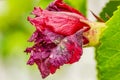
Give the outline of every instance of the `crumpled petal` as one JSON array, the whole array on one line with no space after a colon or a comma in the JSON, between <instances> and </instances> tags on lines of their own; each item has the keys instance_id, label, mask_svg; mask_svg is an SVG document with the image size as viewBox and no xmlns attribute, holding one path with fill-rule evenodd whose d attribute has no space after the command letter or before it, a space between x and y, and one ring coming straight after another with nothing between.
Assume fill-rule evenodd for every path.
<instances>
[{"instance_id":1,"label":"crumpled petal","mask_svg":"<svg viewBox=\"0 0 120 80\"><path fill-rule=\"evenodd\" d=\"M33 35L32 36L29 41L32 41L36 44L33 47L27 48L25 52L30 53L30 57L27 63L27 64L32 65L35 63L37 64L42 76L42 78L43 78L47 77L51 72L51 74L55 73L56 69L58 69L64 64L70 64L76 62L80 59L80 57L82 54L82 31L80 31L72 35L65 37L61 35L54 33L48 30L46 30L42 33L39 31L35 31ZM41 39L42 40L37 40L37 39ZM56 42L57 40L57 44ZM36 34L37 33L39 34ZM52 36L53 35L55 36Z\"/></svg>"}]
</instances>

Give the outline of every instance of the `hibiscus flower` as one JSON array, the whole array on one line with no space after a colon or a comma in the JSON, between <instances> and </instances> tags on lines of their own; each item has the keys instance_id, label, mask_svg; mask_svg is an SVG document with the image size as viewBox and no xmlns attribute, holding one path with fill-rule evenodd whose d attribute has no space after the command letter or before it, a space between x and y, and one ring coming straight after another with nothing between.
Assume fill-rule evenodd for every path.
<instances>
[{"instance_id":1,"label":"hibiscus flower","mask_svg":"<svg viewBox=\"0 0 120 80\"><path fill-rule=\"evenodd\" d=\"M42 78L46 78L49 74L51 74L55 73L55 71L65 64L71 64L75 62L79 61L80 58L82 54L82 49L83 45L88 43L89 42L86 37L83 36L83 33L89 30L90 28L88 24L80 20L88 21L80 12L66 4L61 0L56 0L53 2L44 10L39 7L35 7L32 13L32 14L36 16L34 18L28 17L28 21L34 26L35 26L36 30L33 34L29 40L29 42L34 42L34 44L33 46L26 49L25 52L30 53L30 57L27 63L27 64L32 65L35 63L38 67L41 73L42 77Z\"/></svg>"}]
</instances>

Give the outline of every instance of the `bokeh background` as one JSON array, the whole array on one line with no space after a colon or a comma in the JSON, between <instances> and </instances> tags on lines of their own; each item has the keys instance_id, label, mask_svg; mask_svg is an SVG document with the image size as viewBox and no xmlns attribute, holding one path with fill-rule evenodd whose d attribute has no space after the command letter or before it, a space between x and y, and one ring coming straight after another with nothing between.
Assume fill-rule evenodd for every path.
<instances>
[{"instance_id":1,"label":"bokeh background","mask_svg":"<svg viewBox=\"0 0 120 80\"><path fill-rule=\"evenodd\" d=\"M0 0L0 80L42 80L42 79L36 65L32 66L30 66L26 65L27 60L29 57L29 55L26 55L24 52L25 48L32 45L32 43L28 43L27 41L30 36L35 29L27 20L27 16L29 16L31 11L32 11L34 6L40 6L43 8L44 8L53 0ZM96 80L97 71L96 70L96 63L94 57L94 48L84 48L84 51L83 56L82 56L80 61L72 65L65 65L58 70L57 71L54 75L51 75L47 78L44 80ZM108 0L73 0L65 0L65 2L79 10L91 20L91 21L95 21L95 18L91 15L90 10L91 10L98 15L102 8Z\"/></svg>"}]
</instances>

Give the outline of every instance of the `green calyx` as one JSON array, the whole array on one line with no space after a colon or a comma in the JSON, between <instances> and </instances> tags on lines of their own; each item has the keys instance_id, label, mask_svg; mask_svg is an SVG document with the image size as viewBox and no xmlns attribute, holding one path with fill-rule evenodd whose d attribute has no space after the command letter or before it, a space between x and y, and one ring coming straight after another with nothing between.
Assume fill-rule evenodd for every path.
<instances>
[{"instance_id":1,"label":"green calyx","mask_svg":"<svg viewBox=\"0 0 120 80\"><path fill-rule=\"evenodd\" d=\"M90 26L90 30L88 30L88 31L83 33L83 34L89 41L89 42L86 46L85 44L86 47L91 46L96 46L101 42L99 41L103 32L107 27L105 24L106 23L100 22L95 22L85 21L85 23L86 23Z\"/></svg>"}]
</instances>

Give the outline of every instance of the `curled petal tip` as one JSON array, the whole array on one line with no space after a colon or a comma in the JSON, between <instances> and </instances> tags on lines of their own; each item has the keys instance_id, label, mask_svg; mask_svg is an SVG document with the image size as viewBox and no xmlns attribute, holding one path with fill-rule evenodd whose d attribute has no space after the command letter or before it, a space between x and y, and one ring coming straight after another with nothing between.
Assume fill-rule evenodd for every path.
<instances>
[{"instance_id":1,"label":"curled petal tip","mask_svg":"<svg viewBox=\"0 0 120 80\"><path fill-rule=\"evenodd\" d=\"M27 19L29 21L32 19L28 16Z\"/></svg>"},{"instance_id":2,"label":"curled petal tip","mask_svg":"<svg viewBox=\"0 0 120 80\"><path fill-rule=\"evenodd\" d=\"M34 7L34 10L38 10L42 11L43 10L39 7Z\"/></svg>"},{"instance_id":3,"label":"curled petal tip","mask_svg":"<svg viewBox=\"0 0 120 80\"><path fill-rule=\"evenodd\" d=\"M33 19L28 16L27 19L33 26L34 24L32 20L33 20Z\"/></svg>"},{"instance_id":4,"label":"curled petal tip","mask_svg":"<svg viewBox=\"0 0 120 80\"><path fill-rule=\"evenodd\" d=\"M34 11L33 9L32 14L36 16L36 17L40 16L42 11L44 11L39 7L34 7Z\"/></svg>"},{"instance_id":5,"label":"curled petal tip","mask_svg":"<svg viewBox=\"0 0 120 80\"><path fill-rule=\"evenodd\" d=\"M34 7L34 10L38 9L36 8L38 7Z\"/></svg>"}]
</instances>

